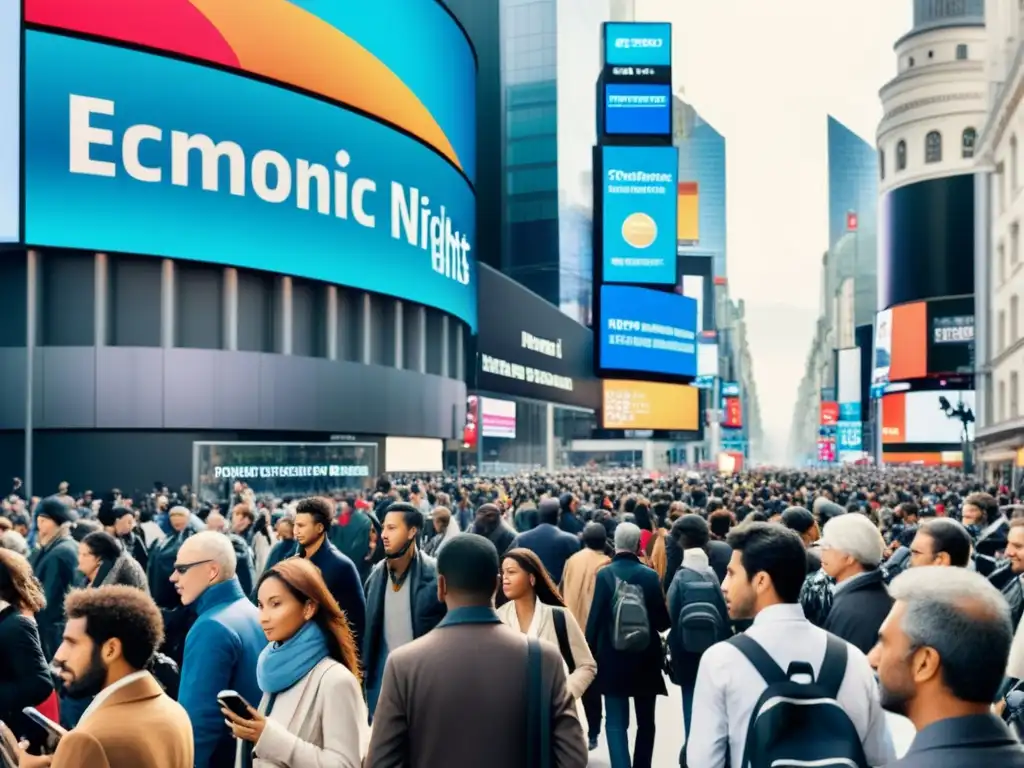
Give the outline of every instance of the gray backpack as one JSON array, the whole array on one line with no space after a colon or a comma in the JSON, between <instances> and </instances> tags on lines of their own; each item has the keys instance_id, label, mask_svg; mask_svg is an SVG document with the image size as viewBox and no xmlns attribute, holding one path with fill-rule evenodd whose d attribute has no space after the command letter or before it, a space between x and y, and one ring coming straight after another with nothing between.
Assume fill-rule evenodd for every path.
<instances>
[{"instance_id":1,"label":"gray backpack","mask_svg":"<svg viewBox=\"0 0 1024 768\"><path fill-rule=\"evenodd\" d=\"M650 626L643 588L615 577L615 588L612 601L612 646L616 651L638 653L645 651L649 646L651 637Z\"/></svg>"}]
</instances>

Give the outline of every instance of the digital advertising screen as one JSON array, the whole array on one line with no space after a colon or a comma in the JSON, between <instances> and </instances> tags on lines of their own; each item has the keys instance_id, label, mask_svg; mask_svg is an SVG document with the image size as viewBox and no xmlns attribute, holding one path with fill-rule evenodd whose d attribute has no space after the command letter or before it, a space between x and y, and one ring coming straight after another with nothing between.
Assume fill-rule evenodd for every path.
<instances>
[{"instance_id":1,"label":"digital advertising screen","mask_svg":"<svg viewBox=\"0 0 1024 768\"><path fill-rule=\"evenodd\" d=\"M0 116L0 174L0 243L20 242L20 121L18 117L21 107L20 83L21 59L21 10L19 2L5 2L0 5Z\"/></svg>"},{"instance_id":2,"label":"digital advertising screen","mask_svg":"<svg viewBox=\"0 0 1024 768\"><path fill-rule=\"evenodd\" d=\"M623 22L605 22L604 27L604 59L606 65L643 66L671 66L671 23Z\"/></svg>"},{"instance_id":3,"label":"digital advertising screen","mask_svg":"<svg viewBox=\"0 0 1024 768\"><path fill-rule=\"evenodd\" d=\"M721 397L740 397L740 383L733 381L726 381L722 383L721 390Z\"/></svg>"},{"instance_id":4,"label":"digital advertising screen","mask_svg":"<svg viewBox=\"0 0 1024 768\"><path fill-rule=\"evenodd\" d=\"M741 400L738 396L727 396L723 398L723 415L722 426L731 429L739 429L743 427Z\"/></svg>"},{"instance_id":5,"label":"digital advertising screen","mask_svg":"<svg viewBox=\"0 0 1024 768\"><path fill-rule=\"evenodd\" d=\"M697 370L696 332L697 316L696 302L692 299L671 293L625 286L603 285L600 290L598 368L604 371L619 371L642 372L669 377L695 377Z\"/></svg>"},{"instance_id":6,"label":"digital advertising screen","mask_svg":"<svg viewBox=\"0 0 1024 768\"><path fill-rule=\"evenodd\" d=\"M889 381L897 381L924 377L928 374L927 353L928 349L927 306L923 301L892 307L891 332L892 336L891 351L891 360L888 377Z\"/></svg>"},{"instance_id":7,"label":"digital advertising screen","mask_svg":"<svg viewBox=\"0 0 1024 768\"><path fill-rule=\"evenodd\" d=\"M889 380L890 368L892 356L892 312L889 308L878 312L876 318L874 340L874 349L872 379L872 390L873 396L879 396Z\"/></svg>"},{"instance_id":8,"label":"digital advertising screen","mask_svg":"<svg viewBox=\"0 0 1024 768\"><path fill-rule=\"evenodd\" d=\"M603 398L602 419L603 427L607 429L692 431L699 429L699 393L696 388L685 385L635 381L607 380L603 382Z\"/></svg>"},{"instance_id":9,"label":"digital advertising screen","mask_svg":"<svg viewBox=\"0 0 1024 768\"><path fill-rule=\"evenodd\" d=\"M821 402L819 412L819 425L835 425L839 419L839 403L834 402Z\"/></svg>"},{"instance_id":10,"label":"digital advertising screen","mask_svg":"<svg viewBox=\"0 0 1024 768\"><path fill-rule=\"evenodd\" d=\"M832 463L836 461L836 444L834 440L830 439L819 439L817 443L818 453L818 461L824 463Z\"/></svg>"},{"instance_id":11,"label":"digital advertising screen","mask_svg":"<svg viewBox=\"0 0 1024 768\"><path fill-rule=\"evenodd\" d=\"M672 285L676 279L676 221L677 209L675 193L678 168L678 150L674 147L627 147L605 146L601 150L604 183L601 206L602 225L603 281L608 282Z\"/></svg>"},{"instance_id":12,"label":"digital advertising screen","mask_svg":"<svg viewBox=\"0 0 1024 768\"><path fill-rule=\"evenodd\" d=\"M611 136L667 136L671 134L672 105L670 84L622 83L607 83L604 87L604 134Z\"/></svg>"},{"instance_id":13,"label":"digital advertising screen","mask_svg":"<svg viewBox=\"0 0 1024 768\"><path fill-rule=\"evenodd\" d=\"M429 304L476 327L475 206L475 55L466 35L442 3L396 0L383 9L348 3L313 4L302 0L253 0L242 15L232 0L165 0L131 13L97 0L25 0L24 209L26 244L189 259L281 273L348 286Z\"/></svg>"},{"instance_id":14,"label":"digital advertising screen","mask_svg":"<svg viewBox=\"0 0 1024 768\"><path fill-rule=\"evenodd\" d=\"M862 422L839 422L837 425L837 437L836 439L840 453L849 452L861 452L863 449L862 428Z\"/></svg>"},{"instance_id":15,"label":"digital advertising screen","mask_svg":"<svg viewBox=\"0 0 1024 768\"><path fill-rule=\"evenodd\" d=\"M601 401L600 381L594 377L593 332L511 278L486 265L479 265L479 281L481 296L502 296L502 301L484 301L479 306L476 344L477 370L476 389L488 392L576 406L597 411Z\"/></svg>"},{"instance_id":16,"label":"digital advertising screen","mask_svg":"<svg viewBox=\"0 0 1024 768\"><path fill-rule=\"evenodd\" d=\"M927 326L930 334L927 343L928 374L965 373L974 373L975 329L974 301L972 297L959 297L957 298L930 300L927 305Z\"/></svg>"},{"instance_id":17,"label":"digital advertising screen","mask_svg":"<svg viewBox=\"0 0 1024 768\"><path fill-rule=\"evenodd\" d=\"M840 404L855 403L860 404L861 378L861 351L857 346L837 350L837 400Z\"/></svg>"},{"instance_id":18,"label":"digital advertising screen","mask_svg":"<svg viewBox=\"0 0 1024 768\"><path fill-rule=\"evenodd\" d=\"M516 402L484 397L480 397L481 437L512 439L516 437Z\"/></svg>"},{"instance_id":19,"label":"digital advertising screen","mask_svg":"<svg viewBox=\"0 0 1024 768\"><path fill-rule=\"evenodd\" d=\"M690 181L688 182L680 182L677 187L677 244L685 246L699 246L700 231L699 224L699 187L698 182Z\"/></svg>"},{"instance_id":20,"label":"digital advertising screen","mask_svg":"<svg viewBox=\"0 0 1024 768\"><path fill-rule=\"evenodd\" d=\"M974 391L935 390L931 391L916 391L887 394L882 398L882 443L888 445L913 444L961 444L962 422L957 418L948 418L943 409L943 399L953 410L961 403L973 411L975 407L975 395ZM973 439L974 424L968 426L969 437Z\"/></svg>"},{"instance_id":21,"label":"digital advertising screen","mask_svg":"<svg viewBox=\"0 0 1024 768\"><path fill-rule=\"evenodd\" d=\"M698 339L697 350L697 374L698 378L706 378L712 380L719 375L719 348L716 342Z\"/></svg>"}]
</instances>

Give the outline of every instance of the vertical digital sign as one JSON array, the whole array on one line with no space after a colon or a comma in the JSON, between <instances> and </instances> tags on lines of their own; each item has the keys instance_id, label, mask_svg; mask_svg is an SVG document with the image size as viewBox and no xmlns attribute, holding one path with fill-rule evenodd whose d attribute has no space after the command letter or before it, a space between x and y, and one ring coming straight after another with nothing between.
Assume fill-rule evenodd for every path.
<instances>
[{"instance_id":1,"label":"vertical digital sign","mask_svg":"<svg viewBox=\"0 0 1024 768\"><path fill-rule=\"evenodd\" d=\"M20 183L21 177L20 156L21 54L21 4L12 0L0 4L0 116L0 174L0 243L20 241Z\"/></svg>"},{"instance_id":2,"label":"vertical digital sign","mask_svg":"<svg viewBox=\"0 0 1024 768\"><path fill-rule=\"evenodd\" d=\"M603 176L601 207L603 282L671 285L676 280L676 237L678 153L675 147L615 147L601 148Z\"/></svg>"},{"instance_id":3,"label":"vertical digital sign","mask_svg":"<svg viewBox=\"0 0 1024 768\"><path fill-rule=\"evenodd\" d=\"M667 138L671 136L672 110L671 82L671 25L667 23L643 23L609 22L603 26L604 64L600 81L601 116L598 134L610 136L658 137Z\"/></svg>"}]
</instances>

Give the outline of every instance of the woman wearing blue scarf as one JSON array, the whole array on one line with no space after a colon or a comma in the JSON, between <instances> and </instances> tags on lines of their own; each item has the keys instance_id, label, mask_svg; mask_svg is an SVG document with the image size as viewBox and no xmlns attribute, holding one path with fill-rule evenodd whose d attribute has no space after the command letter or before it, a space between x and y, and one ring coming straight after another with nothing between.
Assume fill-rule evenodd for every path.
<instances>
[{"instance_id":1,"label":"woman wearing blue scarf","mask_svg":"<svg viewBox=\"0 0 1024 768\"><path fill-rule=\"evenodd\" d=\"M368 745L367 712L362 693L356 645L345 615L329 592L319 570L306 559L290 558L274 566L259 579L258 596L261 625L270 643L261 654L257 667L257 679L264 694L258 709L250 707L250 719L241 718L226 709L221 709L239 744L235 768L359 768Z\"/></svg>"}]
</instances>

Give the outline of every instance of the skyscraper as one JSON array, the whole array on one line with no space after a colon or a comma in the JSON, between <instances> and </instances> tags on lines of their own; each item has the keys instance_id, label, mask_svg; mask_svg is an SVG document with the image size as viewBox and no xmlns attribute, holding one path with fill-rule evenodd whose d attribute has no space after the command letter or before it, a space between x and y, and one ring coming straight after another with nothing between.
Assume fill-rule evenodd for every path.
<instances>
[{"instance_id":1,"label":"skyscraper","mask_svg":"<svg viewBox=\"0 0 1024 768\"><path fill-rule=\"evenodd\" d=\"M714 278L726 277L726 234L727 228L726 205L726 142L724 137L690 105L676 96L674 100L675 143L679 151L679 182L686 194L694 195L697 214L696 225L684 223L682 232L684 244L680 244L680 253L687 255L707 255L712 257Z\"/></svg>"}]
</instances>

